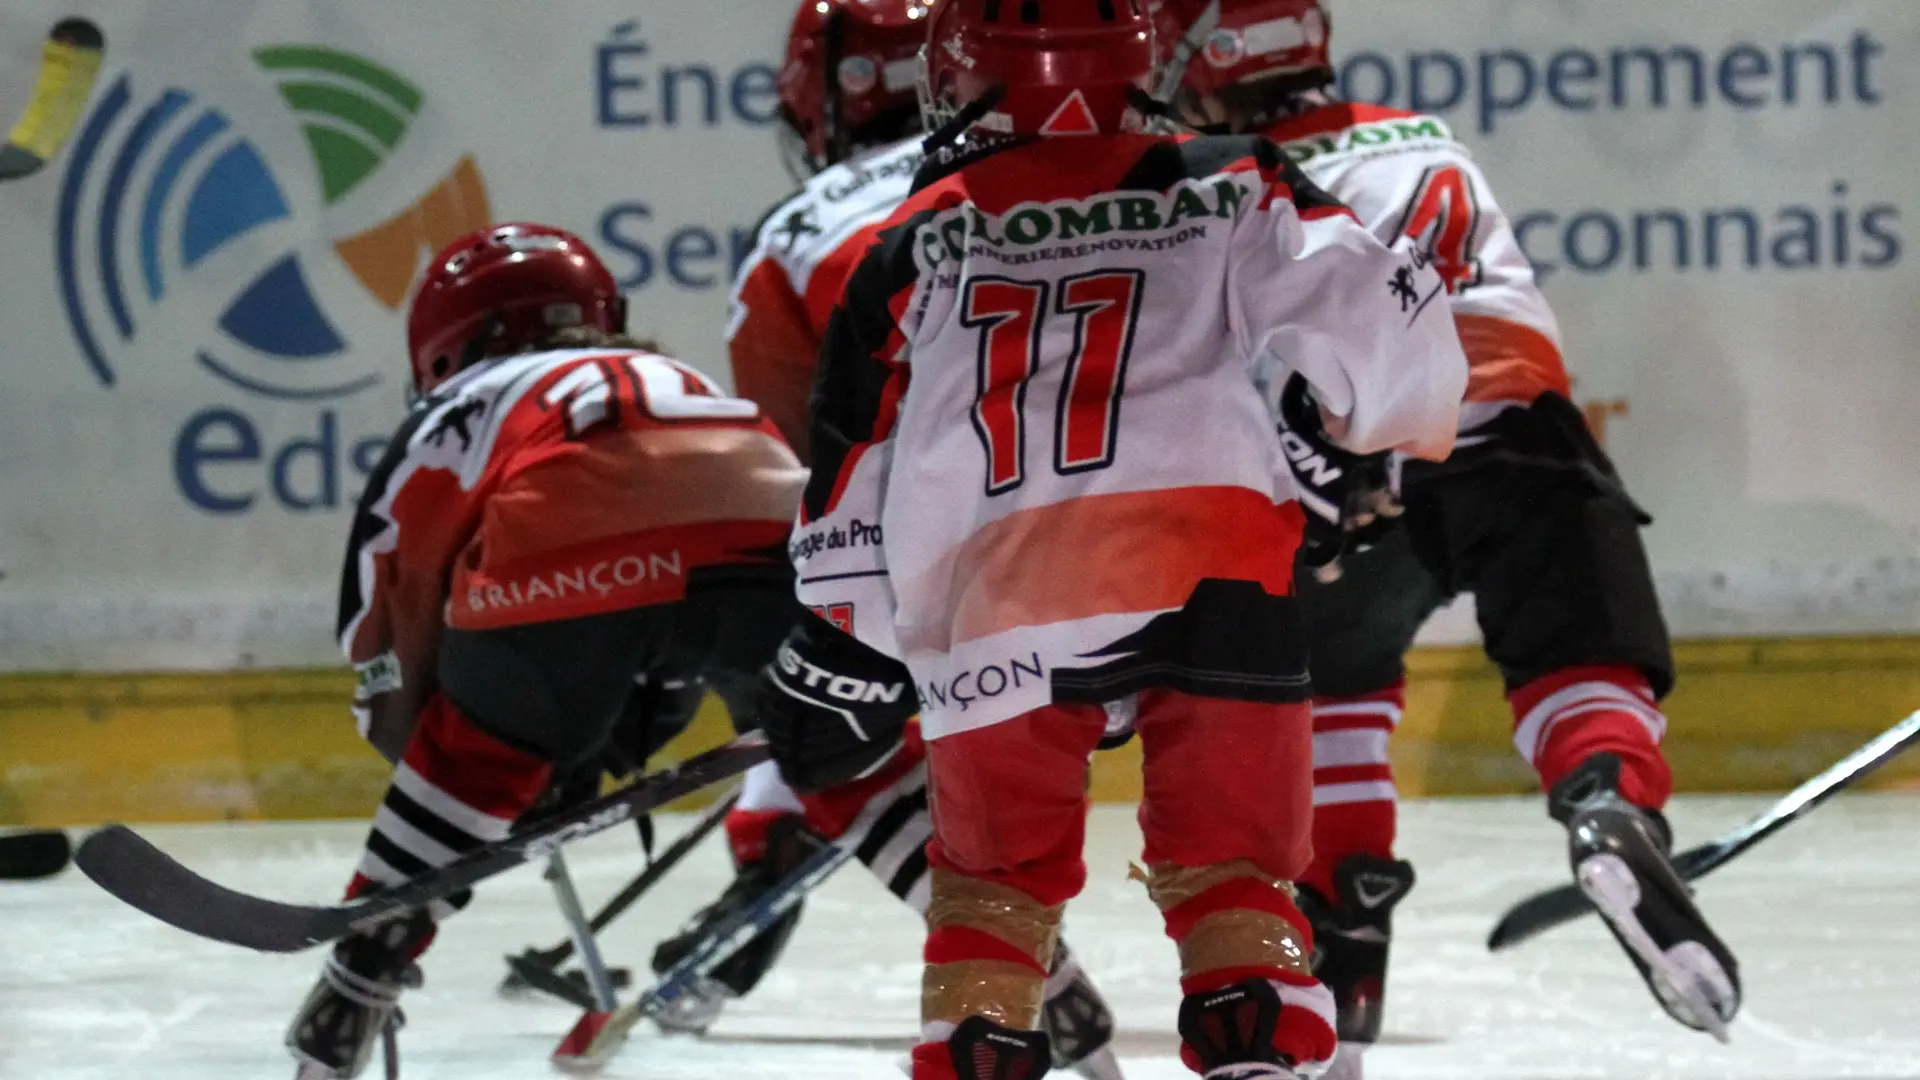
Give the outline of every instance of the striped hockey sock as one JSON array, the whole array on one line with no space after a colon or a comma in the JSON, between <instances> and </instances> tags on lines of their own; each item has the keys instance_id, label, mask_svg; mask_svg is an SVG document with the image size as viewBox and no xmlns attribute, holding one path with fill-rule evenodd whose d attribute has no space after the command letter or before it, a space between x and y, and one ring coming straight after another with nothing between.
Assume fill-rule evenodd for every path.
<instances>
[{"instance_id":1,"label":"striped hockey sock","mask_svg":"<svg viewBox=\"0 0 1920 1080\"><path fill-rule=\"evenodd\" d=\"M1396 792L1388 752L1389 739L1404 710L1404 682L1372 693L1348 697L1317 697L1314 702L1314 859L1299 883L1313 888L1330 901L1335 899L1334 872L1350 855L1363 854L1392 859L1396 827Z\"/></svg>"},{"instance_id":2,"label":"striped hockey sock","mask_svg":"<svg viewBox=\"0 0 1920 1080\"><path fill-rule=\"evenodd\" d=\"M373 822L363 857L347 893L350 897L403 882L430 869L449 863L476 847L501 840L547 788L553 771L550 762L503 742L478 727L442 695L435 695L425 708ZM466 905L469 893L431 904L429 911L437 921Z\"/></svg>"},{"instance_id":3,"label":"striped hockey sock","mask_svg":"<svg viewBox=\"0 0 1920 1080\"><path fill-rule=\"evenodd\" d=\"M1516 722L1515 743L1518 750L1538 771L1544 788L1549 789L1596 753L1611 752L1621 760L1621 795L1644 809L1662 809L1672 792L1672 774L1659 747L1667 724L1646 678L1637 669L1621 666L1583 666L1563 669L1513 690L1509 696Z\"/></svg>"}]
</instances>

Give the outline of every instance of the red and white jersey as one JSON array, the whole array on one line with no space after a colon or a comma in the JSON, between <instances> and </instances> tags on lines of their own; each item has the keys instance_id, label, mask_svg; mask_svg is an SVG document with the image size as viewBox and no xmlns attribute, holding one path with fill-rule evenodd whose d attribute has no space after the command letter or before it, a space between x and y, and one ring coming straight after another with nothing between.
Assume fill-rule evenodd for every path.
<instances>
[{"instance_id":1,"label":"red and white jersey","mask_svg":"<svg viewBox=\"0 0 1920 1080\"><path fill-rule=\"evenodd\" d=\"M1388 243L1411 237L1430 256L1452 293L1452 310L1471 369L1461 422L1463 431L1486 421L1508 405L1528 405L1543 391L1571 396L1557 322L1537 283L1529 260L1479 168L1441 119L1373 105L1331 103L1282 121L1265 133L1319 186L1347 205L1376 236Z\"/></svg>"},{"instance_id":2,"label":"red and white jersey","mask_svg":"<svg viewBox=\"0 0 1920 1080\"><path fill-rule=\"evenodd\" d=\"M757 246L743 264L735 284L727 333L736 394L761 406L805 461L809 456L806 442L808 405L814 373L828 319L841 296L846 278L876 236L877 228L907 196L922 160L921 139L915 137L828 168L809 180L803 189L770 212L759 228Z\"/></svg>"},{"instance_id":3,"label":"red and white jersey","mask_svg":"<svg viewBox=\"0 0 1920 1080\"><path fill-rule=\"evenodd\" d=\"M531 354L480 365L451 379L410 413L370 478L352 526L343 575L338 628L341 643L358 676L355 710L363 735L374 720L410 725L435 686L436 653L444 626L480 630L589 616L683 599L690 575L702 566L779 563L805 473L794 456L753 403L731 398L697 371L661 355L604 347Z\"/></svg>"},{"instance_id":4,"label":"red and white jersey","mask_svg":"<svg viewBox=\"0 0 1920 1080\"><path fill-rule=\"evenodd\" d=\"M853 273L827 333L812 433L815 466L792 547L802 601L912 669L929 738L999 722L1073 693L1110 701L1159 674L1205 687L1209 656L1191 643L1227 620L1195 617L1190 601L1217 582L1287 598L1301 521L1268 400L1291 370L1305 375L1358 452L1394 449L1437 459L1450 450L1467 373L1439 277L1409 241L1383 245L1263 140L1122 136L1040 140L927 171ZM1270 681L1305 691L1305 670L1272 674Z\"/></svg>"}]
</instances>

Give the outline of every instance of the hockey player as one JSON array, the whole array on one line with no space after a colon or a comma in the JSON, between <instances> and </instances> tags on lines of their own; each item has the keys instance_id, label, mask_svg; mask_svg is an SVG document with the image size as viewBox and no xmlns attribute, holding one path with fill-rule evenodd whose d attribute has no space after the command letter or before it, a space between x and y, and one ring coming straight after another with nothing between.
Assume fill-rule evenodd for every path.
<instances>
[{"instance_id":1,"label":"hockey player","mask_svg":"<svg viewBox=\"0 0 1920 1080\"><path fill-rule=\"evenodd\" d=\"M551 787L582 766L597 771L612 729L641 679L653 686L703 677L746 719L760 670L799 615L783 550L805 471L755 405L725 396L703 375L623 336L624 303L608 270L579 237L545 226L508 223L462 237L434 258L408 312L413 387L422 395L369 480L351 531L342 586L339 636L358 676L355 709L361 730L396 766L348 896L396 885L481 844L502 839ZM435 929L463 898L342 940L286 1037L304 1080L357 1076L398 1026L397 998ZM673 732L654 732L621 750L637 762Z\"/></svg>"},{"instance_id":2,"label":"hockey player","mask_svg":"<svg viewBox=\"0 0 1920 1080\"><path fill-rule=\"evenodd\" d=\"M1409 244L1382 245L1260 139L1182 140L1137 134L1155 61L1150 20L1136 0L944 0L931 15L923 92L938 153L852 273L826 334L810 432L814 466L792 548L803 602L837 618L809 620L787 641L773 670L791 704L762 711L783 768L825 748L884 747L887 719L876 695L903 658L919 693L934 803L933 878L916 1080L1033 1077L1047 1070L1047 1038L1036 1030L1062 905L1082 887L1088 758L1114 718L1135 724L1144 749L1147 883L1182 959L1184 1058L1213 1080L1311 1075L1335 1050L1333 999L1310 974L1311 936L1287 883L1306 868L1310 822L1310 695L1291 573L1303 526L1265 392L1284 385L1290 440L1307 471L1327 472L1326 454L1397 449L1442 458L1452 441L1466 369L1445 304L1403 307L1400 289L1431 299L1445 287Z\"/></svg>"},{"instance_id":3,"label":"hockey player","mask_svg":"<svg viewBox=\"0 0 1920 1080\"><path fill-rule=\"evenodd\" d=\"M1391 909L1413 884L1412 867L1394 859L1395 800L1386 743L1404 707L1405 653L1426 617L1460 592L1474 593L1488 656L1501 668L1513 710L1516 745L1549 790L1548 811L1568 828L1574 869L1670 1015L1690 1027L1719 1032L1740 1006L1735 959L1702 918L1668 860L1672 837L1661 813L1672 783L1659 743L1667 723L1657 704L1674 686L1673 661L1637 528L1646 521L1572 403L1557 326L1512 228L1479 168L1438 118L1334 100L1326 12L1316 0L1164 0L1157 11L1167 65L1160 88L1189 123L1270 137L1320 186L1351 207L1382 242L1413 239L1445 279L1470 370L1458 450L1446 463L1406 462L1403 525L1329 584L1303 571L1297 583L1310 628L1315 701L1315 858L1300 885L1323 954L1318 969L1341 1003L1341 1039L1366 1045L1379 1035Z\"/></svg>"},{"instance_id":4,"label":"hockey player","mask_svg":"<svg viewBox=\"0 0 1920 1080\"><path fill-rule=\"evenodd\" d=\"M757 403L805 457L809 399L826 324L853 266L877 236L879 226L908 194L922 158L917 72L929 6L921 0L805 0L795 16L779 83L787 158L795 170L810 175L800 191L774 208L761 223L757 246L740 270L727 334L737 393ZM722 897L656 950L653 967L664 971L705 936L706 927L762 895L809 854L818 836L845 843L890 891L924 916L931 893L925 847L932 832L918 730L910 730L898 749L866 775L839 784L805 773L795 778L808 794L795 794L771 761L751 771L726 828L739 874ZM1056 951L1043 1014L1057 1065L1102 1080L1117 1080L1111 1010L1065 946ZM774 963L801 914L799 909L741 951L662 1024L696 1032L710 1026L728 998L746 995ZM900 715L913 713L909 693Z\"/></svg>"}]
</instances>

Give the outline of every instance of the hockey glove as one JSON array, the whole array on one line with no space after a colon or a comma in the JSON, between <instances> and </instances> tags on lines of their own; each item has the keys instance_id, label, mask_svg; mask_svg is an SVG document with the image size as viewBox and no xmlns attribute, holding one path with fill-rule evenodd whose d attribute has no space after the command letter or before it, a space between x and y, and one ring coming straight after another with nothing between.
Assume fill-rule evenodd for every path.
<instances>
[{"instance_id":1,"label":"hockey glove","mask_svg":"<svg viewBox=\"0 0 1920 1080\"><path fill-rule=\"evenodd\" d=\"M1342 448L1327 431L1323 415L1305 378L1295 373L1284 387L1280 403L1280 438L1307 521L1299 558L1321 583L1336 581L1342 575L1341 558L1373 547L1402 514L1394 485L1389 452L1359 455Z\"/></svg>"},{"instance_id":2,"label":"hockey glove","mask_svg":"<svg viewBox=\"0 0 1920 1080\"><path fill-rule=\"evenodd\" d=\"M907 669L820 619L810 616L793 630L763 674L759 718L785 781L798 792L812 792L865 777L887 762L900 747L908 721L919 709Z\"/></svg>"}]
</instances>

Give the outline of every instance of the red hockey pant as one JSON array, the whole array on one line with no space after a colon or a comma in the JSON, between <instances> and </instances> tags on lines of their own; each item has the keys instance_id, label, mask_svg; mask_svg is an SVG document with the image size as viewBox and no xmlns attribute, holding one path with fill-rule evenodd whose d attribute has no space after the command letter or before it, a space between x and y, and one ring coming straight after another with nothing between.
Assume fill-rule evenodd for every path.
<instances>
[{"instance_id":1,"label":"red hockey pant","mask_svg":"<svg viewBox=\"0 0 1920 1080\"><path fill-rule=\"evenodd\" d=\"M1245 858L1275 877L1291 880L1304 869L1311 854L1311 718L1309 706L1226 702L1166 690L1141 694L1136 728L1143 748L1144 795L1139 812L1148 865L1207 866ZM1090 759L1108 718L1100 706L1056 704L996 725L935 739L928 745L935 835L929 851L932 866L1014 888L1049 906L1063 903L1083 887L1087 873L1083 857Z\"/></svg>"}]
</instances>

